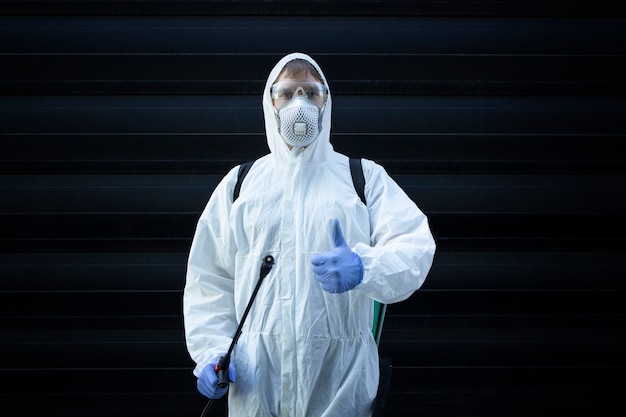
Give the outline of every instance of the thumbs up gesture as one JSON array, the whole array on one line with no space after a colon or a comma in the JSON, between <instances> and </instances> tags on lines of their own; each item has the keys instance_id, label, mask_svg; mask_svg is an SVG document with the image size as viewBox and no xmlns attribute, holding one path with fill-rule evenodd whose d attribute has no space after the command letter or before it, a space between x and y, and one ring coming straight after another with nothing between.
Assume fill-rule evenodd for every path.
<instances>
[{"instance_id":1,"label":"thumbs up gesture","mask_svg":"<svg viewBox=\"0 0 626 417\"><path fill-rule=\"evenodd\" d=\"M350 250L344 238L338 219L334 219L332 228L333 248L331 251L317 254L311 260L316 279L321 283L323 289L331 293L341 293L351 289L358 285L363 280L363 269L362 262L359 256Z\"/></svg>"}]
</instances>

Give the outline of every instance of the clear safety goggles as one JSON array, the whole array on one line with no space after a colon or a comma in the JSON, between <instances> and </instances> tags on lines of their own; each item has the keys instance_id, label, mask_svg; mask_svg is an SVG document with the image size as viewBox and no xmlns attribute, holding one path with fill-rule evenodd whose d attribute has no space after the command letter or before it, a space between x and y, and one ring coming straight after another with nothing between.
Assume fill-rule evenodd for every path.
<instances>
[{"instance_id":1,"label":"clear safety goggles","mask_svg":"<svg viewBox=\"0 0 626 417\"><path fill-rule=\"evenodd\" d=\"M328 89L324 84L317 82L307 82L285 81L275 83L271 88L270 93L271 97L274 101L275 106L278 108L285 104L295 96L304 96L320 107L324 105L328 96Z\"/></svg>"}]
</instances>

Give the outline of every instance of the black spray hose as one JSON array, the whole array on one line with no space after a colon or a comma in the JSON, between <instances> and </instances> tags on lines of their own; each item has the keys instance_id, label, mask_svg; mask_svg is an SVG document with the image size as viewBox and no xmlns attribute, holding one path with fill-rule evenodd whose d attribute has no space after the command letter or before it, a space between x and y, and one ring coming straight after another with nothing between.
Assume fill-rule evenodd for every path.
<instances>
[{"instance_id":1,"label":"black spray hose","mask_svg":"<svg viewBox=\"0 0 626 417\"><path fill-rule=\"evenodd\" d=\"M215 368L218 381L217 385L221 388L224 388L229 385L228 370L230 363L230 358L235 345L237 342L242 332L242 328L244 324L253 303L256 297L263 279L268 275L274 264L274 258L270 255L268 255L263 258L260 269L259 278L233 338L228 350L226 354L221 357ZM214 401L211 399L205 407L201 415L203 417L204 417Z\"/></svg>"}]
</instances>

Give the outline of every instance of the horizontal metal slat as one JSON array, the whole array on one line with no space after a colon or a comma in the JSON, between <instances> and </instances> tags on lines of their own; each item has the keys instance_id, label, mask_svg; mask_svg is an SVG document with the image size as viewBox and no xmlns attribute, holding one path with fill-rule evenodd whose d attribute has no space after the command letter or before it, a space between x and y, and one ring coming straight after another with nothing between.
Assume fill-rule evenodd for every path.
<instances>
[{"instance_id":1,"label":"horizontal metal slat","mask_svg":"<svg viewBox=\"0 0 626 417\"><path fill-rule=\"evenodd\" d=\"M428 391L389 391L385 405L385 412L395 416L402 416L411 417L416 415L427 416L443 415L448 416L469 417L489 415L494 416L543 416L547 415L564 416L577 416L581 417L589 415L618 416L624 413L624 407L621 398L624 394L618 390L594 390L576 391L560 390L556 388L549 390L520 390L510 391L506 390L494 391L474 389L452 391L448 390Z\"/></svg>"},{"instance_id":2,"label":"horizontal metal slat","mask_svg":"<svg viewBox=\"0 0 626 417\"><path fill-rule=\"evenodd\" d=\"M391 174L409 196L427 213L457 213L461 215L485 212L493 214L528 215L561 213L570 215L578 213L583 216L621 213L626 209L626 199L615 198L623 192L625 175L445 175L407 175ZM133 174L129 175L87 176L4 176L1 188L4 198L0 205L0 213L6 215L62 215L66 216L77 215L177 215L200 214L218 182L222 176L195 176L191 175L147 176Z\"/></svg>"},{"instance_id":3,"label":"horizontal metal slat","mask_svg":"<svg viewBox=\"0 0 626 417\"><path fill-rule=\"evenodd\" d=\"M0 317L13 318L46 316L71 318L80 317L102 318L106 320L110 317L144 317L181 316L182 308L182 299L180 291L160 291L156 292L140 291L114 292L44 292L0 293L0 298L3 304L0 308Z\"/></svg>"},{"instance_id":4,"label":"horizontal metal slat","mask_svg":"<svg viewBox=\"0 0 626 417\"><path fill-rule=\"evenodd\" d=\"M452 95L524 95L546 96L609 95L618 96L626 94L626 86L621 75L626 69L626 57L479 56L389 56L383 57L326 57L328 73L336 76L329 84L336 94L383 95L406 95L429 94ZM253 94L262 91L265 73L259 71L260 67L272 68L272 65L245 65L248 57L223 57L184 55L67 55L38 56L4 55L15 64L0 72L0 85L6 94L20 95L37 94L148 94ZM364 68L354 80L340 70L347 66ZM229 78L217 79L222 74L228 74ZM392 73L388 71L389 66L396 68Z\"/></svg>"},{"instance_id":5,"label":"horizontal metal slat","mask_svg":"<svg viewBox=\"0 0 626 417\"><path fill-rule=\"evenodd\" d=\"M624 382L617 378L623 370L619 367L614 368L598 367L585 368L571 367L524 367L520 368L500 367L433 367L405 368L394 368L391 391L410 392L455 391L459 390L500 392L505 391L521 391L534 392L544 390L577 392L590 380L594 381L593 393L604 389L609 392L624 389ZM5 377L15 382L6 388L5 394L22 394L39 395L46 394L75 395L79 394L92 395L100 393L142 395L154 393L178 394L195 392L195 379L189 369L164 369L133 369L122 371L118 369L72 370L30 370L2 371ZM34 389L32 384L34 377L41 383ZM421 378L415 378L415 372L419 372ZM90 383L84 384L87 379Z\"/></svg>"},{"instance_id":6,"label":"horizontal metal slat","mask_svg":"<svg viewBox=\"0 0 626 417\"><path fill-rule=\"evenodd\" d=\"M414 417L416 413L423 416L443 415L464 417L483 416L486 412L493 416L544 415L549 412L553 415L583 416L588 415L606 415L617 416L623 414L623 393L616 390L595 390L581 396L579 392L555 389L551 390L494 392L485 390L459 391L423 391L417 392L389 391L384 412L397 417ZM3 399L3 409L12 416L27 417L37 414L44 414L56 409L73 410L75 416L86 415L97 417L114 415L122 417L136 416L138 408L148 415L168 417L174 414L180 417L197 417L206 405L207 399L198 393L179 394L175 393L156 393L128 395L120 394L66 395L13 395ZM222 398L214 403L211 409L211 415L226 416L226 399Z\"/></svg>"},{"instance_id":7,"label":"horizontal metal slat","mask_svg":"<svg viewBox=\"0 0 626 417\"><path fill-rule=\"evenodd\" d=\"M4 226L4 234L0 241L2 251L21 252L30 247L35 252L42 250L66 251L70 250L85 251L130 250L138 251L153 250L175 252L188 250L198 217L198 213L154 214L149 213L135 214L72 214L0 215L0 221ZM561 251L571 250L579 251L598 250L619 251L623 249L625 238L623 214L606 213L584 216L585 222L579 221L584 214L554 213L540 214L464 213L427 213L432 230L444 251L483 250L490 245L502 251L520 250L527 251L537 251L553 246Z\"/></svg>"},{"instance_id":8,"label":"horizontal metal slat","mask_svg":"<svg viewBox=\"0 0 626 417\"><path fill-rule=\"evenodd\" d=\"M624 135L626 122L621 116L626 104L618 97L488 97L452 97L410 96L404 97L346 96L334 100L332 132L336 134L393 136L410 134L485 135L536 135L550 137L554 135L600 137L606 135ZM92 135L103 134L142 135L207 134L227 136L232 135L263 135L264 126L259 96L204 96L119 97L0 97L0 116L4 119L3 133L12 135L37 134Z\"/></svg>"},{"instance_id":9,"label":"horizontal metal slat","mask_svg":"<svg viewBox=\"0 0 626 417\"><path fill-rule=\"evenodd\" d=\"M601 252L622 253L626 248L626 242L622 239L610 239L594 237L566 238L514 238L501 239L485 237L462 238L461 237L437 237L438 253L453 252L470 252L474 253L487 252L532 252L543 251L547 253L567 251L580 253L591 252ZM0 240L0 251L7 253L51 253L73 251L77 253L94 252L128 253L143 252L151 252L156 253L178 251L188 251L191 243L191 238L99 238L83 239L65 238L51 239L32 238L32 239Z\"/></svg>"},{"instance_id":10,"label":"horizontal metal slat","mask_svg":"<svg viewBox=\"0 0 626 417\"><path fill-rule=\"evenodd\" d=\"M149 291L164 291L181 290L184 286L187 252L179 253L130 253L126 254L114 253L71 253L43 254L39 253L17 254L0 254L0 274L2 278L0 291Z\"/></svg>"},{"instance_id":11,"label":"horizontal metal slat","mask_svg":"<svg viewBox=\"0 0 626 417\"><path fill-rule=\"evenodd\" d=\"M198 417L208 402L207 398L196 391L192 392L191 386L188 392L157 392L149 394L133 394L104 392L89 394L57 393L28 393L4 395L0 394L0 398L3 402L2 411L14 417L29 417L34 415L58 412L67 416L78 417L88 415L92 417L109 417L113 415L120 417L129 417L136 416L138 412L155 417L170 417L174 415L181 417ZM226 415L226 398L215 402L211 409L213 415ZM82 375L84 383L89 383L89 379ZM69 379L77 375L69 375Z\"/></svg>"},{"instance_id":12,"label":"horizontal metal slat","mask_svg":"<svg viewBox=\"0 0 626 417\"><path fill-rule=\"evenodd\" d=\"M346 154L370 159L374 159L392 174L482 175L487 174L497 175L512 174L516 175L531 174L560 174L575 175L583 173L602 175L612 174L623 175L626 171L626 166L622 160L559 160L555 161L537 160L434 160L415 159L405 160L377 158L376 154L365 154L357 148L347 150ZM190 174L201 175L224 174L236 165L262 157L266 152L253 153L243 152L236 159L212 160L199 159L182 161L162 160L67 160L17 160L3 161L0 171L9 175L186 175Z\"/></svg>"},{"instance_id":13,"label":"horizontal metal slat","mask_svg":"<svg viewBox=\"0 0 626 417\"><path fill-rule=\"evenodd\" d=\"M177 367L191 369L195 366L189 357L184 343L179 340L175 342L148 340L141 342L130 340L126 341L118 337L116 342L82 340L78 339L73 342L63 342L61 333L58 337L59 341L53 340L49 342L27 343L16 341L9 343L0 343L0 351L4 359L0 359L0 367L5 370L12 369L75 369L114 368L118 369L129 368L150 368L159 369Z\"/></svg>"},{"instance_id":14,"label":"horizontal metal slat","mask_svg":"<svg viewBox=\"0 0 626 417\"><path fill-rule=\"evenodd\" d=\"M192 238L199 215L199 211L188 213L181 212L167 213L69 213L0 214L0 221L4 226L2 241L40 238L41 239L82 239L87 241L91 239L169 239ZM484 212L474 213L437 212L428 214L434 235L442 237L509 239L510 238L553 239L623 239L626 235L623 213L492 213Z\"/></svg>"},{"instance_id":15,"label":"horizontal metal slat","mask_svg":"<svg viewBox=\"0 0 626 417\"><path fill-rule=\"evenodd\" d=\"M626 307L619 301L624 295L623 290L564 290L484 290L421 290L416 292L406 301L390 305L386 314L393 315L413 315L418 314L426 317L440 315L469 315L500 316L504 315L532 317L546 315L551 316L574 315L614 315L623 317L626 312Z\"/></svg>"},{"instance_id":16,"label":"horizontal metal slat","mask_svg":"<svg viewBox=\"0 0 626 417\"><path fill-rule=\"evenodd\" d=\"M510 315L514 316L565 315L610 315L625 316L626 308L620 301L624 295L623 290L556 290L552 291L526 290L507 291L501 290L481 291L459 290L440 291L424 290L415 293L409 300L390 306L389 315L452 315ZM107 292L10 292L0 293L1 300L0 313L2 317L20 317L57 316L72 317L89 316L94 317L137 316L163 316L180 315L182 298L180 291L161 291L157 292L139 291L132 292L111 291Z\"/></svg>"},{"instance_id":17,"label":"horizontal metal slat","mask_svg":"<svg viewBox=\"0 0 626 417\"><path fill-rule=\"evenodd\" d=\"M536 367L540 366L557 367L625 367L626 363L622 353L626 345L626 339L619 328L598 330L590 328L573 328L567 329L524 329L512 331L505 329L467 329L463 331L442 330L425 332L415 331L412 339L390 329L384 330L380 348L381 355L392 358L395 366L410 367L455 366L478 367ZM53 335L47 335L45 331L33 332L1 332L0 352L2 356L0 363L1 369L45 369L152 368L193 367L182 338L182 329L172 332L159 331L156 338L146 331L133 331L131 336L123 329L107 331L67 331L55 330Z\"/></svg>"},{"instance_id":18,"label":"horizontal metal slat","mask_svg":"<svg viewBox=\"0 0 626 417\"><path fill-rule=\"evenodd\" d=\"M521 17L614 17L625 16L622 8L614 1L601 0L594 2L594 7L590 7L588 1L580 0L572 0L546 3L538 0L520 2L514 1L495 2L471 1L417 1L413 2L399 1L387 1L382 4L378 1L372 0L355 2L349 1L330 2L321 0L300 1L295 3L239 0L234 2L217 0L205 1L193 0L182 2L170 0L156 0L144 1L116 0L110 1L96 0L76 2L64 0L23 2L12 0L1 3L0 12L5 14L32 15L145 15L149 16L156 15L235 15L308 16L312 15L329 16L402 16Z\"/></svg>"},{"instance_id":19,"label":"horizontal metal slat","mask_svg":"<svg viewBox=\"0 0 626 417\"><path fill-rule=\"evenodd\" d=\"M618 41L626 35L620 19L585 19L547 18L497 19L486 17L474 17L470 19L451 17L426 18L402 16L353 17L349 18L322 16L292 16L289 20L279 16L119 16L5 16L0 16L0 24L4 29L2 37L8 41L0 44L0 53L41 54L214 54L220 56L255 54L251 59L270 65L281 57L280 51L298 50L302 48L323 61L327 56L356 54L376 56L402 54L479 55L623 55L626 51L624 43ZM313 31L317 33L313 40L309 34Z\"/></svg>"},{"instance_id":20,"label":"horizontal metal slat","mask_svg":"<svg viewBox=\"0 0 626 417\"><path fill-rule=\"evenodd\" d=\"M418 164L430 161L442 163L449 161L523 163L528 164L528 171L532 173L532 164L556 164L569 162L583 164L580 170L584 173L584 165L594 163L624 163L624 156L615 153L615 149L626 140L626 132L616 126L615 132L606 134L565 132L561 134L471 133L467 132L449 133L410 132L394 134L376 133L353 134L332 132L331 141L337 151L357 156L368 156L373 159ZM2 163L23 163L24 173L36 163L100 163L120 164L161 163L203 163L208 166L231 161L243 161L255 156L269 153L265 133L243 134L207 133L196 134L176 133L169 134L61 133L28 133L2 134ZM3 166L1 172L8 172ZM514 107L514 99L509 104Z\"/></svg>"},{"instance_id":21,"label":"horizontal metal slat","mask_svg":"<svg viewBox=\"0 0 626 417\"><path fill-rule=\"evenodd\" d=\"M380 347L381 355L391 357L395 366L426 367L434 366L451 367L489 367L493 366L506 367L558 366L581 367L626 367L623 355L626 342L620 335L620 329L614 329L613 337L598 341L591 339L567 338L557 341L532 337L533 329L526 332L530 337L526 340L483 340L471 338L463 339L450 339L417 341L385 340L386 337L393 337L394 332L385 331ZM499 329L493 329L491 333L498 334Z\"/></svg>"},{"instance_id":22,"label":"horizontal metal slat","mask_svg":"<svg viewBox=\"0 0 626 417\"><path fill-rule=\"evenodd\" d=\"M478 256L474 253L437 253L432 267L422 289L439 290L621 290L626 289L626 284L622 278L626 273L626 261L620 253L541 253L524 252L520 253L483 253ZM3 278L0 292L24 291L161 291L181 290L184 285L186 263L188 252L174 253L55 253L0 254L0 274Z\"/></svg>"},{"instance_id":23,"label":"horizontal metal slat","mask_svg":"<svg viewBox=\"0 0 626 417\"><path fill-rule=\"evenodd\" d=\"M499 174L623 174L626 170L625 159L614 151L625 139L625 134L517 134L513 133L489 134L436 134L409 132L400 134L334 134L331 140L336 150L351 156L373 159L395 174ZM157 177L164 174L176 175L222 175L239 163L258 158L268 152L266 140L262 133L245 135L176 133L168 135L154 134L25 134L3 134L0 173L8 175L116 174L142 174Z\"/></svg>"}]
</instances>

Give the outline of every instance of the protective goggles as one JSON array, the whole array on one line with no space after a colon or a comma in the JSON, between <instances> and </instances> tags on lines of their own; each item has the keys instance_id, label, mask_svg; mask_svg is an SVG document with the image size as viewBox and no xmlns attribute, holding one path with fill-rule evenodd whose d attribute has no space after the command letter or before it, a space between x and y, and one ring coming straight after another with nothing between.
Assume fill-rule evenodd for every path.
<instances>
[{"instance_id":1,"label":"protective goggles","mask_svg":"<svg viewBox=\"0 0 626 417\"><path fill-rule=\"evenodd\" d=\"M328 90L326 86L318 82L307 82L285 81L274 83L270 90L270 94L275 103L279 105L284 104L294 96L304 96L319 106L323 106L328 96Z\"/></svg>"}]
</instances>

